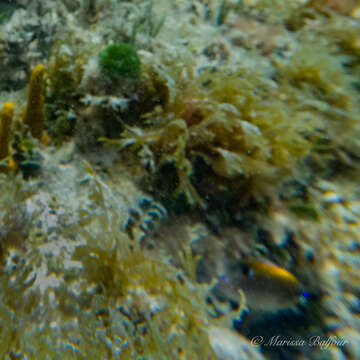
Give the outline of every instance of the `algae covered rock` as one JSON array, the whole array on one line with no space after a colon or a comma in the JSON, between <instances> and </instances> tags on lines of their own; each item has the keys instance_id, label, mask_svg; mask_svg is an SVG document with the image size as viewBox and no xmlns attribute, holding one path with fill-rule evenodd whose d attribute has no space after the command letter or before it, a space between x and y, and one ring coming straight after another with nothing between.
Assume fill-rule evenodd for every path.
<instances>
[{"instance_id":1,"label":"algae covered rock","mask_svg":"<svg viewBox=\"0 0 360 360\"><path fill-rule=\"evenodd\" d=\"M0 29L0 47L3 51L0 104L7 110L0 114L1 165L8 167L9 157L22 172L23 178L8 171L0 176L0 324L12 324L0 327L0 349L5 359L75 358L150 359L226 359L331 358L322 349L271 347L251 345L252 337L282 334L308 341L310 334L335 335L350 342L347 347L333 346L334 355L356 358L359 333L359 280L359 148L360 27L351 9L340 10L341 1L199 0L152 0L40 1L18 0L19 7ZM217 276L246 257L275 264L294 274L310 295L307 303L297 303L300 314L291 311L281 315L257 313L243 288L238 310L233 311L227 302L214 298L211 289ZM24 88L28 72L37 64L30 80L28 104ZM52 137L51 145L41 142L44 131ZM100 138L107 144L117 144L112 148L102 148ZM34 138L26 138L24 121ZM320 181L325 178L335 189ZM246 300L251 311L245 312Z\"/></svg>"}]
</instances>

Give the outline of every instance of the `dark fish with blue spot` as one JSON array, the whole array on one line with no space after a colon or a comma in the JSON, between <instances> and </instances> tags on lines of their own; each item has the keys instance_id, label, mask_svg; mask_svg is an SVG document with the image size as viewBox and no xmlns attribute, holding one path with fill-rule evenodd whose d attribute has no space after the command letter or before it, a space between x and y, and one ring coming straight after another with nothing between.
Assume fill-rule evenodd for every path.
<instances>
[{"instance_id":1,"label":"dark fish with blue spot","mask_svg":"<svg viewBox=\"0 0 360 360\"><path fill-rule=\"evenodd\" d=\"M286 270L276 265L269 264L254 260L243 260L240 264L230 267L226 275L220 276L212 291L218 299L236 303L240 303L239 289L244 292L246 300L246 304L250 309L268 311L275 311L287 308L294 307L299 301L302 295L307 297L307 293L303 291L301 284L296 277Z\"/></svg>"}]
</instances>

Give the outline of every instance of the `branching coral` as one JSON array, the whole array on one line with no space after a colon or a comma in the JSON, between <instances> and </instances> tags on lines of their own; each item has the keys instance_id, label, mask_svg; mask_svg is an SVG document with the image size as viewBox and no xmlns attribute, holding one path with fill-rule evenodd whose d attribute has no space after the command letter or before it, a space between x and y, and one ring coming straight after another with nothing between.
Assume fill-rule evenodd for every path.
<instances>
[{"instance_id":1,"label":"branching coral","mask_svg":"<svg viewBox=\"0 0 360 360\"><path fill-rule=\"evenodd\" d=\"M45 112L44 103L45 101L43 93L43 79L45 72L45 68L43 64L38 64L32 71L29 84L27 104L25 111L24 118L24 123L28 126L31 133L34 138L41 139L43 133L45 117Z\"/></svg>"}]
</instances>

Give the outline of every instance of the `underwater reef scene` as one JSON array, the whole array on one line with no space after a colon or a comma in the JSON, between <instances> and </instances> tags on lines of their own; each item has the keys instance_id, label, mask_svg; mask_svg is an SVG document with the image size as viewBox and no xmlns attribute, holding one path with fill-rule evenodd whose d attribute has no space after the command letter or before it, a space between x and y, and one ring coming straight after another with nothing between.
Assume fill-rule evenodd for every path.
<instances>
[{"instance_id":1,"label":"underwater reef scene","mask_svg":"<svg viewBox=\"0 0 360 360\"><path fill-rule=\"evenodd\" d=\"M0 359L100 359L341 360L360 359L360 2L356 0L6 0L0 2L0 291Z\"/></svg>"}]
</instances>

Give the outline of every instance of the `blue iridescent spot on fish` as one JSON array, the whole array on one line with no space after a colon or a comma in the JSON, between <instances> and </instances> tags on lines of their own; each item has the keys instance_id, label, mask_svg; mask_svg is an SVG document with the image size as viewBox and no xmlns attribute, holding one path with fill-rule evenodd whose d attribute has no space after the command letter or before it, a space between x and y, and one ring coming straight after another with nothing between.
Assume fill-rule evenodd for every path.
<instances>
[{"instance_id":1,"label":"blue iridescent spot on fish","mask_svg":"<svg viewBox=\"0 0 360 360\"><path fill-rule=\"evenodd\" d=\"M310 294L307 292L303 290L302 290L301 294L304 298L309 299L310 299Z\"/></svg>"}]
</instances>

